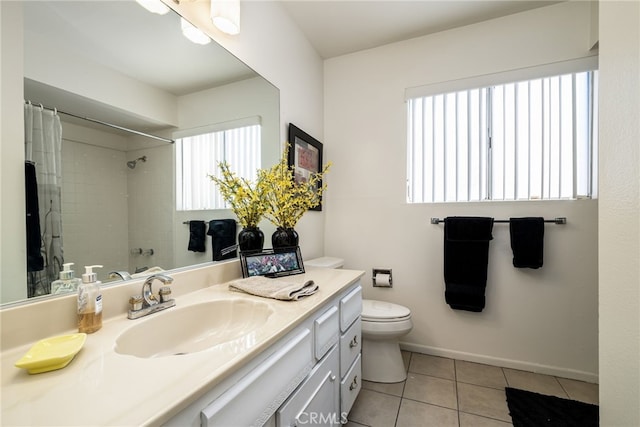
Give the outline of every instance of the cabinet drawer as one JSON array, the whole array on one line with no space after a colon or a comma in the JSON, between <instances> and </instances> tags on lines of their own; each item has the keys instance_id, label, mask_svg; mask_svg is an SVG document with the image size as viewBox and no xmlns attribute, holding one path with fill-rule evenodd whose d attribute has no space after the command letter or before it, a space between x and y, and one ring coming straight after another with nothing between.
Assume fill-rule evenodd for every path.
<instances>
[{"instance_id":1,"label":"cabinet drawer","mask_svg":"<svg viewBox=\"0 0 640 427\"><path fill-rule=\"evenodd\" d=\"M338 342L339 334L339 322L338 309L336 306L332 306L314 321L314 350L316 359L320 360L334 344Z\"/></svg>"},{"instance_id":2,"label":"cabinet drawer","mask_svg":"<svg viewBox=\"0 0 640 427\"><path fill-rule=\"evenodd\" d=\"M341 391L340 395L341 399L341 412L345 414L349 412L361 388L361 357L359 354L347 374L341 382Z\"/></svg>"},{"instance_id":3,"label":"cabinet drawer","mask_svg":"<svg viewBox=\"0 0 640 427\"><path fill-rule=\"evenodd\" d=\"M360 315L362 311L362 288L359 286L346 295L340 300L340 328L341 332L345 332L348 328Z\"/></svg>"},{"instance_id":4,"label":"cabinet drawer","mask_svg":"<svg viewBox=\"0 0 640 427\"><path fill-rule=\"evenodd\" d=\"M340 338L340 371L341 375L344 375L352 364L355 359L361 352L361 320L359 316L354 323L349 328Z\"/></svg>"},{"instance_id":5,"label":"cabinet drawer","mask_svg":"<svg viewBox=\"0 0 640 427\"><path fill-rule=\"evenodd\" d=\"M312 339L310 330L305 328L284 344L255 369L244 377L208 406L201 411L201 425L205 427L212 426L261 426L273 415L275 411L311 370L313 365L312 348Z\"/></svg>"},{"instance_id":6,"label":"cabinet drawer","mask_svg":"<svg viewBox=\"0 0 640 427\"><path fill-rule=\"evenodd\" d=\"M338 376L338 349L336 345L323 360L314 367L310 375L283 405L277 412L276 421L276 427L285 427L289 426L322 423L322 425L340 426L339 403L339 392L340 382Z\"/></svg>"}]
</instances>

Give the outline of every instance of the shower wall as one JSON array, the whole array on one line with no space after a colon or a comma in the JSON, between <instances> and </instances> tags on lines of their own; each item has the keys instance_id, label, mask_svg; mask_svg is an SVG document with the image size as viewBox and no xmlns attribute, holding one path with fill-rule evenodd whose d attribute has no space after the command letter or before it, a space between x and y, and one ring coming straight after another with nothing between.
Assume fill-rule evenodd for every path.
<instances>
[{"instance_id":1,"label":"shower wall","mask_svg":"<svg viewBox=\"0 0 640 427\"><path fill-rule=\"evenodd\" d=\"M166 144L158 147L131 151L127 152L127 160L133 160L143 156L147 157L147 162L138 162L134 169L127 168L128 213L129 217L128 229L129 243L129 248L140 248L146 251L153 248L153 254L129 254L128 261L128 271L132 273L141 268L149 268L157 266L166 269L174 268L173 219L175 210L173 200L173 145Z\"/></svg>"},{"instance_id":2,"label":"shower wall","mask_svg":"<svg viewBox=\"0 0 640 427\"><path fill-rule=\"evenodd\" d=\"M168 144L153 148L130 149L145 144L144 138L133 136L125 136L63 121L63 239L65 262L73 262L77 277L84 271L83 266L97 264L105 266L97 270L100 280L109 282L108 273L115 270L123 270L133 273L138 269L158 266L164 269L174 268L173 225L173 157L172 146ZM134 169L127 168L127 161L147 155L147 162L138 162ZM130 253L133 248L142 248L143 254ZM151 248L154 255L148 254Z\"/></svg>"},{"instance_id":3,"label":"shower wall","mask_svg":"<svg viewBox=\"0 0 640 427\"><path fill-rule=\"evenodd\" d=\"M63 188L62 194L63 244L65 262L73 262L77 277L84 272L84 266L97 264L104 265L97 271L101 280L106 278L109 271L122 268L128 264L127 247L128 221L126 159L125 152L115 148L123 145L124 138L114 134L63 122L62 164Z\"/></svg>"}]
</instances>

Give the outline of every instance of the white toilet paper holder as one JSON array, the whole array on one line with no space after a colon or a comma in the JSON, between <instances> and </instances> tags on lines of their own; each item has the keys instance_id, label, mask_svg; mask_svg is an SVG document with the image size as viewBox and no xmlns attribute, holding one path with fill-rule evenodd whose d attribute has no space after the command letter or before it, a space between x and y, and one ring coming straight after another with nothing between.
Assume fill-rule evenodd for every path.
<instances>
[{"instance_id":1,"label":"white toilet paper holder","mask_svg":"<svg viewBox=\"0 0 640 427\"><path fill-rule=\"evenodd\" d=\"M392 287L392 269L378 269L374 268L372 271L372 276L373 286L376 287ZM382 274L387 275L389 276L387 284L386 282L380 283L376 280L376 278L378 274Z\"/></svg>"}]
</instances>

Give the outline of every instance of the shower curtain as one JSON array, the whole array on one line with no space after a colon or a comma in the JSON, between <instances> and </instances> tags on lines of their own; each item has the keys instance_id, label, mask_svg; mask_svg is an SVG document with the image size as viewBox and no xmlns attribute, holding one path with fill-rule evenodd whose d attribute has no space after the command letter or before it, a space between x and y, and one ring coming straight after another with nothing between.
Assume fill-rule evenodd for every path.
<instances>
[{"instance_id":1,"label":"shower curtain","mask_svg":"<svg viewBox=\"0 0 640 427\"><path fill-rule=\"evenodd\" d=\"M63 256L61 210L61 187L62 183L61 166L62 142L62 129L59 116L56 111L52 111L26 102L24 110L25 114L25 159L35 165L37 186L37 197L39 208L39 217L41 237L40 251L44 260L44 268L27 272L28 280L28 297L50 294L51 282L59 278L59 273L64 262Z\"/></svg>"}]
</instances>

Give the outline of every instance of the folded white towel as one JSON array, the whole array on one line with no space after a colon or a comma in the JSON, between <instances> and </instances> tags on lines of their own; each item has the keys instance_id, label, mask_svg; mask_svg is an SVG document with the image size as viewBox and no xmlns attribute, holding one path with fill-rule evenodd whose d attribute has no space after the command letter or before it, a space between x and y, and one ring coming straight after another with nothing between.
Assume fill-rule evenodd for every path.
<instances>
[{"instance_id":1,"label":"folded white towel","mask_svg":"<svg viewBox=\"0 0 640 427\"><path fill-rule=\"evenodd\" d=\"M229 290L248 293L253 295L281 300L290 300L295 301L307 296L314 294L318 290L318 286L311 280L302 281L298 283L274 278L268 278L261 276L254 276L249 278L239 279L229 283Z\"/></svg>"}]
</instances>

